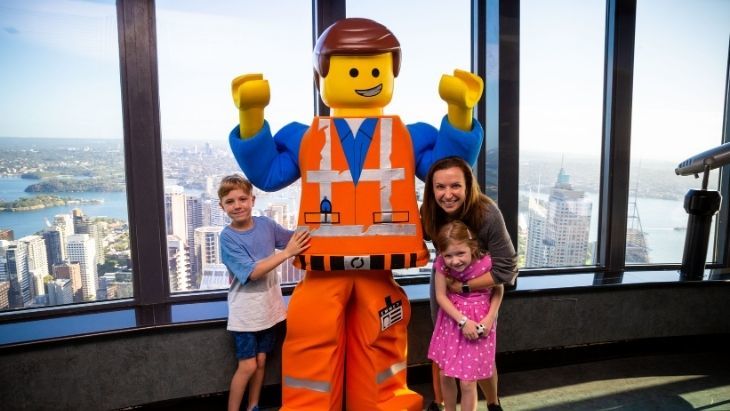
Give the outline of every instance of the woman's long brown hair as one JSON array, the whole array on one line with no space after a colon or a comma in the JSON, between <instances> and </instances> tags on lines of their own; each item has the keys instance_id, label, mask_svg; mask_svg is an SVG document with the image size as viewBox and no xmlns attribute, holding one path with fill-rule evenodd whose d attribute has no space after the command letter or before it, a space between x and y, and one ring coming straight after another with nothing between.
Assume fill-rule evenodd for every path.
<instances>
[{"instance_id":1,"label":"woman's long brown hair","mask_svg":"<svg viewBox=\"0 0 730 411\"><path fill-rule=\"evenodd\" d=\"M425 183L424 198L420 210L423 229L426 239L435 238L440 228L446 223L453 220L462 220L473 232L478 233L482 226L486 217L486 210L492 200L482 193L469 165L463 159L456 157L446 157L433 164L428 173ZM449 216L436 202L433 186L433 179L435 172L450 168L458 168L463 172L465 183L465 197L463 206L455 215Z\"/></svg>"}]
</instances>

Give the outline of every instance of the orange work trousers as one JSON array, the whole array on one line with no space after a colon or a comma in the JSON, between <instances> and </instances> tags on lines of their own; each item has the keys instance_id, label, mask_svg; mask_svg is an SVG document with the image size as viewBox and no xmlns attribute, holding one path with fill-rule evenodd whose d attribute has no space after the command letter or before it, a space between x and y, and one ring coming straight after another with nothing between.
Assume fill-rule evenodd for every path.
<instances>
[{"instance_id":1,"label":"orange work trousers","mask_svg":"<svg viewBox=\"0 0 730 411\"><path fill-rule=\"evenodd\" d=\"M408 388L406 381L407 347L407 327L410 316L410 306L404 291L393 279L391 271L368 270L354 271L308 272L295 288L288 307L287 332L283 345L282 364L282 411L298 410L334 411L341 410L343 405L343 384L346 411L422 411L422 397Z\"/></svg>"}]
</instances>

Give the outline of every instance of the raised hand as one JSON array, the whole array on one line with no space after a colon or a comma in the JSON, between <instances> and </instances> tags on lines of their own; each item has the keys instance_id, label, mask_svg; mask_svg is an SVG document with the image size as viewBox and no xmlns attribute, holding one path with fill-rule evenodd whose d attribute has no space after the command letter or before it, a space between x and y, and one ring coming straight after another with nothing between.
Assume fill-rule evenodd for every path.
<instances>
[{"instance_id":1,"label":"raised hand","mask_svg":"<svg viewBox=\"0 0 730 411\"><path fill-rule=\"evenodd\" d=\"M439 95L448 104L448 120L456 128L467 131L472 129L473 108L480 99L483 92L484 86L483 80L477 75L463 70L455 69L453 75L442 75L439 85Z\"/></svg>"},{"instance_id":2,"label":"raised hand","mask_svg":"<svg viewBox=\"0 0 730 411\"><path fill-rule=\"evenodd\" d=\"M264 119L264 108L269 104L270 98L270 88L267 80L264 80L262 74L247 74L236 77L231 83L234 104L239 110L240 136L245 139L250 137L257 133L263 125Z\"/></svg>"}]
</instances>

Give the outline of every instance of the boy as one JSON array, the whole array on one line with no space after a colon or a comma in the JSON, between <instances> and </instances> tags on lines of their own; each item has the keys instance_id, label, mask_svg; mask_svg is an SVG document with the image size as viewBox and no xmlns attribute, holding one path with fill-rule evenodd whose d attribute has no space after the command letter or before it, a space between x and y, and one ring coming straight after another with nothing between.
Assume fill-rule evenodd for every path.
<instances>
[{"instance_id":1,"label":"boy","mask_svg":"<svg viewBox=\"0 0 730 411\"><path fill-rule=\"evenodd\" d=\"M248 411L258 411L258 402L264 376L266 354L272 351L275 337L273 326L285 319L286 314L278 278L274 270L280 264L309 247L309 234L303 231L295 232L287 230L267 217L252 217L252 211L255 200L251 183L240 175L230 175L223 178L218 189L219 204L232 221L220 234L222 260L232 276L228 296L228 330L232 332L235 341L238 366L230 385L228 411L239 410L246 386L249 385ZM275 254L275 249L284 250Z\"/></svg>"}]
</instances>

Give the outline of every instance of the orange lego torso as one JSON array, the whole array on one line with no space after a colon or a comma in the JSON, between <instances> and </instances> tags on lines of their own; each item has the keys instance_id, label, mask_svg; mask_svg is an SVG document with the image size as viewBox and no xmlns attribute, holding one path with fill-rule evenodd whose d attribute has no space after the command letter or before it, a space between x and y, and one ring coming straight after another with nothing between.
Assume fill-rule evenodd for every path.
<instances>
[{"instance_id":1,"label":"orange lego torso","mask_svg":"<svg viewBox=\"0 0 730 411\"><path fill-rule=\"evenodd\" d=\"M295 260L295 265L306 270L340 270L363 269L385 270L421 266L427 263L429 255L424 243L415 191L415 162L410 135L398 116L379 116L358 183L354 183L337 130L332 117L316 117L301 142L299 159L302 189L298 225L310 229L312 236L311 247Z\"/></svg>"}]
</instances>

